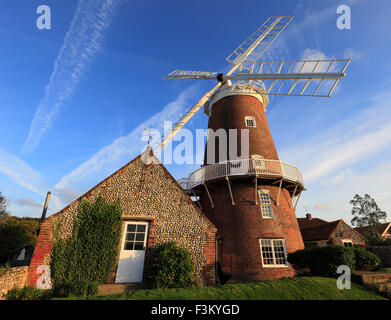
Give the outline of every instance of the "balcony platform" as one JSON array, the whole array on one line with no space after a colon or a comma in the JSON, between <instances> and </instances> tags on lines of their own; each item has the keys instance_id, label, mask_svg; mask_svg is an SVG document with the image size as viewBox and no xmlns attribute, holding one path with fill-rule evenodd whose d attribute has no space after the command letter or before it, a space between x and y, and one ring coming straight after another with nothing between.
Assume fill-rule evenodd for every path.
<instances>
[{"instance_id":1,"label":"balcony platform","mask_svg":"<svg viewBox=\"0 0 391 320\"><path fill-rule=\"evenodd\" d=\"M263 180L267 180L267 184L276 184L283 188L287 189L292 197L304 190L304 183L301 172L295 166L279 160L257 159L240 159L238 160L231 160L204 166L190 174L188 178L183 178L178 181L183 189L191 193L197 194L199 189L198 187L206 184L225 183L227 179L232 182L236 180L245 180L249 179L252 183L256 178L260 186Z\"/></svg>"}]
</instances>

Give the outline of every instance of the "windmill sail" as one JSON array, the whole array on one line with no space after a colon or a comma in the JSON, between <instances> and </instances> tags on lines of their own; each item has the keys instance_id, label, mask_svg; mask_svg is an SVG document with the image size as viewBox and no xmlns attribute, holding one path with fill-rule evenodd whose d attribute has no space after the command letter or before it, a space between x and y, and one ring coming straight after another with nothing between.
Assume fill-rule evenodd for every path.
<instances>
[{"instance_id":1,"label":"windmill sail","mask_svg":"<svg viewBox=\"0 0 391 320\"><path fill-rule=\"evenodd\" d=\"M240 68L233 79L233 84L242 88L251 88L256 87L260 88L268 95L310 96L315 97L330 97L340 79L345 76L345 71L351 60L349 59L331 59L329 60L308 60L286 61L268 61L256 62L252 64L247 68Z\"/></svg>"},{"instance_id":2,"label":"windmill sail","mask_svg":"<svg viewBox=\"0 0 391 320\"><path fill-rule=\"evenodd\" d=\"M226 58L227 61L236 66L241 65L242 68L246 68L250 63L250 65L258 61L263 54L273 42L292 20L294 18L290 16L272 16L261 26L252 34L237 48Z\"/></svg>"},{"instance_id":3,"label":"windmill sail","mask_svg":"<svg viewBox=\"0 0 391 320\"><path fill-rule=\"evenodd\" d=\"M252 63L248 68L239 67L238 71L231 75L219 75L220 81L231 80L235 89L239 88L246 90L256 87L260 88L264 92L269 95L313 96L314 97L329 97L340 79L345 76L345 71L351 59L331 59L329 60L308 60L286 61L265 61ZM164 79L185 79L214 80L218 79L217 72L212 72L181 70L177 70L167 75Z\"/></svg>"},{"instance_id":4,"label":"windmill sail","mask_svg":"<svg viewBox=\"0 0 391 320\"><path fill-rule=\"evenodd\" d=\"M165 77L164 76L163 80L186 79L216 79L217 73L218 72L208 72L200 71L180 70L175 70L169 74Z\"/></svg>"}]
</instances>

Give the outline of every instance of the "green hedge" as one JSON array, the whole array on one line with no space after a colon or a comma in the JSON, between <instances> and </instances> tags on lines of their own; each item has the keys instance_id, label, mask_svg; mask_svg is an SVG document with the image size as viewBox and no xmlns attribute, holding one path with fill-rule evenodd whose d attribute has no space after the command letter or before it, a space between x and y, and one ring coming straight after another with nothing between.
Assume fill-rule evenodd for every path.
<instances>
[{"instance_id":1,"label":"green hedge","mask_svg":"<svg viewBox=\"0 0 391 320\"><path fill-rule=\"evenodd\" d=\"M314 247L308 248L291 253L288 254L288 260L298 272L302 272L309 271L312 275L330 277L337 277L337 268L341 265L347 265L352 270L354 270L355 264L355 256L354 251L350 248L339 246L327 246L323 247Z\"/></svg>"},{"instance_id":2,"label":"green hedge","mask_svg":"<svg viewBox=\"0 0 391 320\"><path fill-rule=\"evenodd\" d=\"M288 260L299 273L309 273L313 275L336 277L337 275L337 270L338 266L343 265L349 266L351 270L373 270L379 266L381 260L376 255L366 249L356 248L351 248L340 246L333 246L320 247L311 247L288 254Z\"/></svg>"},{"instance_id":3,"label":"green hedge","mask_svg":"<svg viewBox=\"0 0 391 320\"><path fill-rule=\"evenodd\" d=\"M82 199L77 217L75 217L72 234L68 239L62 239L60 232L61 228L60 224L54 226L54 240L51 257L51 272L55 294L63 296L74 295L84 296L97 293L98 284L107 281L110 277L113 268L115 264L118 253L121 228L121 219L122 211L119 202L112 204L107 203L99 196L96 201L92 203Z\"/></svg>"},{"instance_id":4,"label":"green hedge","mask_svg":"<svg viewBox=\"0 0 391 320\"><path fill-rule=\"evenodd\" d=\"M355 255L355 266L356 270L361 270L370 271L375 269L379 266L381 261L379 257L375 254L365 249L359 248L353 248Z\"/></svg>"},{"instance_id":5,"label":"green hedge","mask_svg":"<svg viewBox=\"0 0 391 320\"><path fill-rule=\"evenodd\" d=\"M10 290L5 294L3 294L3 298L4 297L8 300L39 300L50 299L52 294L51 290L44 290L26 286L27 287L19 288L15 288Z\"/></svg>"},{"instance_id":6,"label":"green hedge","mask_svg":"<svg viewBox=\"0 0 391 320\"><path fill-rule=\"evenodd\" d=\"M146 268L146 278L151 288L182 288L190 286L194 281L194 267L191 254L187 249L178 246L173 242L168 242L160 245L156 247Z\"/></svg>"}]
</instances>

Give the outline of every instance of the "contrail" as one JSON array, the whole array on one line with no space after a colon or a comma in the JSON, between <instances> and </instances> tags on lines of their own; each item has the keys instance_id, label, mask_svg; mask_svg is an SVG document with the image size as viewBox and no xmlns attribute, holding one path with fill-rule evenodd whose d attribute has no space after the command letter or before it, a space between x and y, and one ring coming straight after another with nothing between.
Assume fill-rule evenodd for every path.
<instances>
[{"instance_id":1,"label":"contrail","mask_svg":"<svg viewBox=\"0 0 391 320\"><path fill-rule=\"evenodd\" d=\"M64 41L54 65L54 69L45 90L45 95L40 101L31 124L29 134L20 152L25 155L30 154L38 145L44 134L53 124L58 113L63 105L63 103L71 97L75 91L82 77L88 68L97 52L101 50L105 35L110 27L112 21L116 10L121 0L79 0L70 28L65 36Z\"/></svg>"}]
</instances>

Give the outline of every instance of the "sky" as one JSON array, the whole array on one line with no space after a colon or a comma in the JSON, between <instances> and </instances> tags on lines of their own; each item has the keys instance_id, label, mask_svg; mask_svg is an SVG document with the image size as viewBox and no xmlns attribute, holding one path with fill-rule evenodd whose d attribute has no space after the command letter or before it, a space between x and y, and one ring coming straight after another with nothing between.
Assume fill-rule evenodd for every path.
<instances>
[{"instance_id":1,"label":"sky","mask_svg":"<svg viewBox=\"0 0 391 320\"><path fill-rule=\"evenodd\" d=\"M293 20L263 56L264 61L315 58L352 58L346 75L330 98L271 96L266 114L280 159L298 167L303 175L306 191L301 195L295 214L301 218L309 211L313 216L329 221L343 219L349 223L352 217L350 201L355 195L368 193L391 218L391 59L390 22L391 3L387 0L310 0L306 1L278 0L273 1L245 0L240 2L227 0L172 1L146 0L84 0L8 1L0 0L0 191L8 200L8 211L15 216L40 217L47 190L52 192L48 215L58 211L138 155L145 146L145 129L150 127L162 131L164 121L177 122L216 82L194 80L161 80L165 75L176 69L225 72L230 64L224 59L271 15L295 16ZM199 164L173 164L165 165L176 179L188 176ZM351 12L351 29L337 29L339 5L348 5ZM201 110L184 126L191 131L207 128L208 117ZM36 22L42 14L36 10L41 4L50 7L50 29L39 29ZM181 142L173 140L173 148Z\"/></svg>"}]
</instances>

